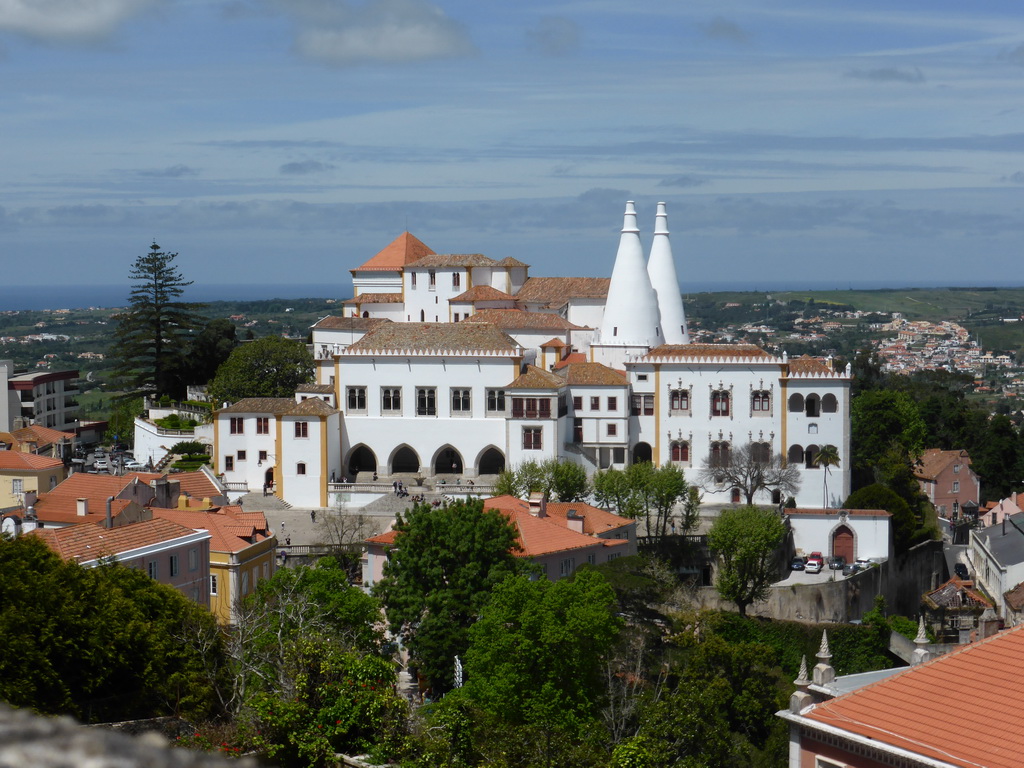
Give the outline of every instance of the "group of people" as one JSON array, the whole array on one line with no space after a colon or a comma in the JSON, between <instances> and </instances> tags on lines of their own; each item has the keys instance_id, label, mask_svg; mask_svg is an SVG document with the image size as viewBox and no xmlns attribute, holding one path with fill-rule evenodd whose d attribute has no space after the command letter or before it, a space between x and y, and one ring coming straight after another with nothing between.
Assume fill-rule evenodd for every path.
<instances>
[{"instance_id":1,"label":"group of people","mask_svg":"<svg viewBox=\"0 0 1024 768\"><path fill-rule=\"evenodd\" d=\"M400 498L407 497L409 496L409 492L404 486L404 484L399 480L397 480L392 483L395 495Z\"/></svg>"}]
</instances>

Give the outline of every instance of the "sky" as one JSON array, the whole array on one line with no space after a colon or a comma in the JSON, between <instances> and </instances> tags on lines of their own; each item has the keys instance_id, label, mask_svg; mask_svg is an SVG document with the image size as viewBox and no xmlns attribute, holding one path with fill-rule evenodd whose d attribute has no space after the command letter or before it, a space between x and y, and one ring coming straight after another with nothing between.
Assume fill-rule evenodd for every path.
<instances>
[{"instance_id":1,"label":"sky","mask_svg":"<svg viewBox=\"0 0 1024 768\"><path fill-rule=\"evenodd\" d=\"M626 201L635 199L645 248L651 242L656 202L667 202L672 242L683 287L859 287L865 285L1023 285L1021 246L1024 229L1024 8L1018 0L966 3L947 0L713 0L543 0L490 3L470 0L0 0L0 260L7 285L90 286L128 283L128 267L153 242L174 253L183 276L199 284L350 285L351 270L407 229L438 253L474 253L525 260L534 275L610 276Z\"/></svg>"}]
</instances>

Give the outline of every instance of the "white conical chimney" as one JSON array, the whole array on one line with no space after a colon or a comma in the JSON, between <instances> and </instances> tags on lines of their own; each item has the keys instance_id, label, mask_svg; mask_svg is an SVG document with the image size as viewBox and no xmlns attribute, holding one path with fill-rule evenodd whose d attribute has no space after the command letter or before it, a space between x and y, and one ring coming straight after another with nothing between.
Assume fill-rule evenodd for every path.
<instances>
[{"instance_id":1,"label":"white conical chimney","mask_svg":"<svg viewBox=\"0 0 1024 768\"><path fill-rule=\"evenodd\" d=\"M658 202L654 234L647 269L650 280L657 294L661 328L666 344L690 344L690 339L686 325L685 314L669 236L666 207L665 202Z\"/></svg>"},{"instance_id":2,"label":"white conical chimney","mask_svg":"<svg viewBox=\"0 0 1024 768\"><path fill-rule=\"evenodd\" d=\"M663 343L664 338L661 332L658 299L645 266L642 247L637 226L635 204L631 201L626 204L624 221L597 343L601 345L629 347L653 347Z\"/></svg>"}]
</instances>

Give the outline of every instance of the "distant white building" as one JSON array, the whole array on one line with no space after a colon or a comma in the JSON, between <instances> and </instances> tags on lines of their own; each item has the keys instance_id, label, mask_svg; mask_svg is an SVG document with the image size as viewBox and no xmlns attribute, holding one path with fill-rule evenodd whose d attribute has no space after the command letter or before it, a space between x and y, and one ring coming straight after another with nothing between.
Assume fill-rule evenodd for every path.
<instances>
[{"instance_id":1,"label":"distant white building","mask_svg":"<svg viewBox=\"0 0 1024 768\"><path fill-rule=\"evenodd\" d=\"M659 203L651 259L645 264L633 203L627 205L612 278L530 278L527 265L515 259L494 260L480 254L438 255L407 232L352 272L355 297L345 303L347 317L325 317L312 327L312 346L317 365L318 432L320 457L304 454L305 475L297 476L295 451L307 445L290 433L294 401L237 403L216 413L217 471L257 487L273 477L277 494L293 504L326 497L329 478L409 475L460 482L493 475L524 460L560 457L579 463L590 471L642 461L677 464L693 476L708 459L725 460L740 445L754 444L799 466L803 482L796 501L804 506L822 503L826 475L813 461L821 447L834 444L841 460L828 476L829 507L849 495L849 370L835 370L829 361L773 355L756 346L690 344L671 248L665 206ZM731 503L737 494L728 489L705 496L710 503ZM259 433L253 420L262 418L267 432ZM780 501L764 492L757 503Z\"/></svg>"}]
</instances>

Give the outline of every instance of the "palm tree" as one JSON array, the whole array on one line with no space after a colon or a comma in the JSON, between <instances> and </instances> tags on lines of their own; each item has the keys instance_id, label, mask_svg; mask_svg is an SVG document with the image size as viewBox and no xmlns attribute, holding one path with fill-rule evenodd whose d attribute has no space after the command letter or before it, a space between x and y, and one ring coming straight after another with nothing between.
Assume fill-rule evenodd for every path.
<instances>
[{"instance_id":1,"label":"palm tree","mask_svg":"<svg viewBox=\"0 0 1024 768\"><path fill-rule=\"evenodd\" d=\"M815 465L822 467L825 471L823 508L827 508L828 493L827 492L827 481L831 466L840 466L840 459L837 446L832 445L823 445L813 459Z\"/></svg>"}]
</instances>

